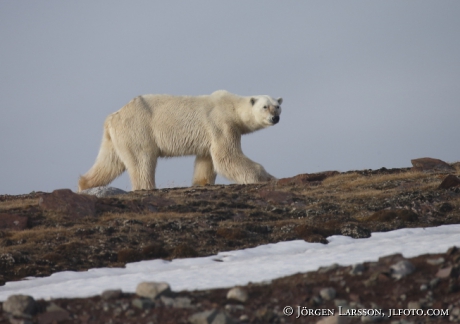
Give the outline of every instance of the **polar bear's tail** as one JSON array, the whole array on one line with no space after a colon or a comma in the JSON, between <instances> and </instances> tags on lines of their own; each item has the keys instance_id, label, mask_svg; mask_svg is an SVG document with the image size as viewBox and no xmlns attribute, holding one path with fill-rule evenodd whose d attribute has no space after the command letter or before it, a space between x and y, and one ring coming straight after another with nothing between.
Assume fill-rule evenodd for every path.
<instances>
[{"instance_id":1,"label":"polar bear's tail","mask_svg":"<svg viewBox=\"0 0 460 324\"><path fill-rule=\"evenodd\" d=\"M89 171L84 175L79 178L78 189L79 192L83 190L95 187L108 185L112 181L122 173L124 172L126 168L124 164L120 159L116 151L106 123L104 130L102 143L95 163Z\"/></svg>"}]
</instances>

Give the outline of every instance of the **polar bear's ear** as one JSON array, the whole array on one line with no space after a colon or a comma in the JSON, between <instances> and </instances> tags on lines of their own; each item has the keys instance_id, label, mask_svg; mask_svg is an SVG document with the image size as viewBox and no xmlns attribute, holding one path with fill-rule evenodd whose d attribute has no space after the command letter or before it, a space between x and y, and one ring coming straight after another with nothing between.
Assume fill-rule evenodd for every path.
<instances>
[{"instance_id":1,"label":"polar bear's ear","mask_svg":"<svg viewBox=\"0 0 460 324\"><path fill-rule=\"evenodd\" d=\"M256 98L251 98L250 101L253 106L257 100Z\"/></svg>"},{"instance_id":2,"label":"polar bear's ear","mask_svg":"<svg viewBox=\"0 0 460 324\"><path fill-rule=\"evenodd\" d=\"M277 99L279 105L281 105L283 101L283 100L281 97Z\"/></svg>"}]
</instances>

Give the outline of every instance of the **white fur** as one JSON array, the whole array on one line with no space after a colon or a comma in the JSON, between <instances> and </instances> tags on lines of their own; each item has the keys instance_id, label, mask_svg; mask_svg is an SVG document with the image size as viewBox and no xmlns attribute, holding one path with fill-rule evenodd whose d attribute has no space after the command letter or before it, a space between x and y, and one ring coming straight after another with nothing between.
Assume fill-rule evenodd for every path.
<instances>
[{"instance_id":1,"label":"white fur","mask_svg":"<svg viewBox=\"0 0 460 324\"><path fill-rule=\"evenodd\" d=\"M79 181L79 191L94 187L107 185L124 171L128 171L134 190L155 188L155 170L158 157L168 157L190 155L196 155L193 181L193 185L215 184L216 172L237 183L245 184L266 181L274 178L259 164L252 161L244 155L241 149L241 135L256 131L274 124L272 118L280 115L282 98L274 99L268 96L241 97L220 89L210 95L198 96L143 95L135 98L118 111L108 116L105 122L103 139L95 164Z\"/></svg>"}]
</instances>

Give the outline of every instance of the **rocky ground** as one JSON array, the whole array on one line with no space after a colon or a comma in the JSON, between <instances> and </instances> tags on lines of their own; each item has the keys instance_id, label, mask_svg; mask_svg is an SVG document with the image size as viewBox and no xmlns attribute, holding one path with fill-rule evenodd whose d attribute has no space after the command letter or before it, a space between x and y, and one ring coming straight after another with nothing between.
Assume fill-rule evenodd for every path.
<instances>
[{"instance_id":1,"label":"rocky ground","mask_svg":"<svg viewBox=\"0 0 460 324\"><path fill-rule=\"evenodd\" d=\"M460 164L443 164L439 160L423 159L413 161L414 168L369 170L307 174L263 184L196 187L141 191L105 198L75 194L68 190L57 190L52 193L35 192L18 196L0 195L0 284L30 276L47 276L54 272L66 270L84 270L97 267L121 267L130 262L159 258L168 259L211 255L219 252L296 239L327 244L327 236L338 234L359 238L369 237L371 232L384 231L407 227L425 227L460 223ZM460 253L454 248L441 255L423 256L404 261L401 256L392 256L351 268L335 267L279 279L270 283L241 287L248 295L247 301L227 300L227 290L184 292L173 295L166 292L157 297L113 292L87 299L61 299L50 301L12 300L11 305L25 305L30 308L15 312L6 301L0 311L0 323L231 323L315 323L322 320L322 316L298 316L298 306L305 307L304 311L335 310L336 316L340 305L343 313L352 309L383 309L386 316L364 317L364 321L386 320L396 323L444 323L457 320L460 315L458 283L460 263ZM449 310L449 315L429 316L388 316L388 309L409 308L426 310L432 309ZM361 317L337 316L326 319L334 323L363 321ZM396 279L394 266L402 261L401 266L409 269L407 275ZM283 306L293 306L294 315L283 316Z\"/></svg>"}]
</instances>

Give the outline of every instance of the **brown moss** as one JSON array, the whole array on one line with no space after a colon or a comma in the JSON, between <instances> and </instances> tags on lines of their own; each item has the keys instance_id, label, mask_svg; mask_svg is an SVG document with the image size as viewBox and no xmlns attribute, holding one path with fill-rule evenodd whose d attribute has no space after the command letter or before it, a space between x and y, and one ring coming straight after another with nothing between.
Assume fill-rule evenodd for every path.
<instances>
[{"instance_id":1,"label":"brown moss","mask_svg":"<svg viewBox=\"0 0 460 324\"><path fill-rule=\"evenodd\" d=\"M82 245L82 243L78 242L72 242L64 244L58 246L56 249L57 251L65 253L72 252L74 252L79 249Z\"/></svg>"},{"instance_id":2,"label":"brown moss","mask_svg":"<svg viewBox=\"0 0 460 324\"><path fill-rule=\"evenodd\" d=\"M305 225L300 225L296 227L295 227L294 231L297 237L306 241L306 242L315 243L320 243L327 244L328 242L325 236L319 233L318 229L304 224Z\"/></svg>"},{"instance_id":3,"label":"brown moss","mask_svg":"<svg viewBox=\"0 0 460 324\"><path fill-rule=\"evenodd\" d=\"M400 210L381 210L376 212L364 220L369 221L390 222L395 220L397 219L402 220L408 222L412 222L417 221L419 217L417 214L410 210L402 209L398 209Z\"/></svg>"},{"instance_id":4,"label":"brown moss","mask_svg":"<svg viewBox=\"0 0 460 324\"><path fill-rule=\"evenodd\" d=\"M5 211L13 209L19 209L26 208L32 206L38 206L38 199L16 199L18 200L2 201L0 203L0 211Z\"/></svg>"},{"instance_id":5,"label":"brown moss","mask_svg":"<svg viewBox=\"0 0 460 324\"><path fill-rule=\"evenodd\" d=\"M4 238L9 237L11 236L11 232L9 231L4 231L0 230L0 238Z\"/></svg>"},{"instance_id":6,"label":"brown moss","mask_svg":"<svg viewBox=\"0 0 460 324\"><path fill-rule=\"evenodd\" d=\"M52 252L50 253L48 253L43 256L42 259L47 260L54 263L57 263L63 259L63 256L61 254Z\"/></svg>"},{"instance_id":7,"label":"brown moss","mask_svg":"<svg viewBox=\"0 0 460 324\"><path fill-rule=\"evenodd\" d=\"M234 240L245 239L247 236L247 232L239 228L218 228L216 232L216 236L217 235L224 238L228 240Z\"/></svg>"},{"instance_id":8,"label":"brown moss","mask_svg":"<svg viewBox=\"0 0 460 324\"><path fill-rule=\"evenodd\" d=\"M172 257L175 258L186 258L197 257L198 255L198 253L194 248L187 244L183 243L175 247L172 253Z\"/></svg>"},{"instance_id":9,"label":"brown moss","mask_svg":"<svg viewBox=\"0 0 460 324\"><path fill-rule=\"evenodd\" d=\"M164 258L168 257L168 253L164 248L162 244L158 243L154 243L146 246L142 249L142 255L147 259L153 259Z\"/></svg>"},{"instance_id":10,"label":"brown moss","mask_svg":"<svg viewBox=\"0 0 460 324\"><path fill-rule=\"evenodd\" d=\"M127 248L129 249L123 249L118 251L117 256L117 261L120 262L125 263L136 262L142 260L142 256L141 253L136 250Z\"/></svg>"}]
</instances>

